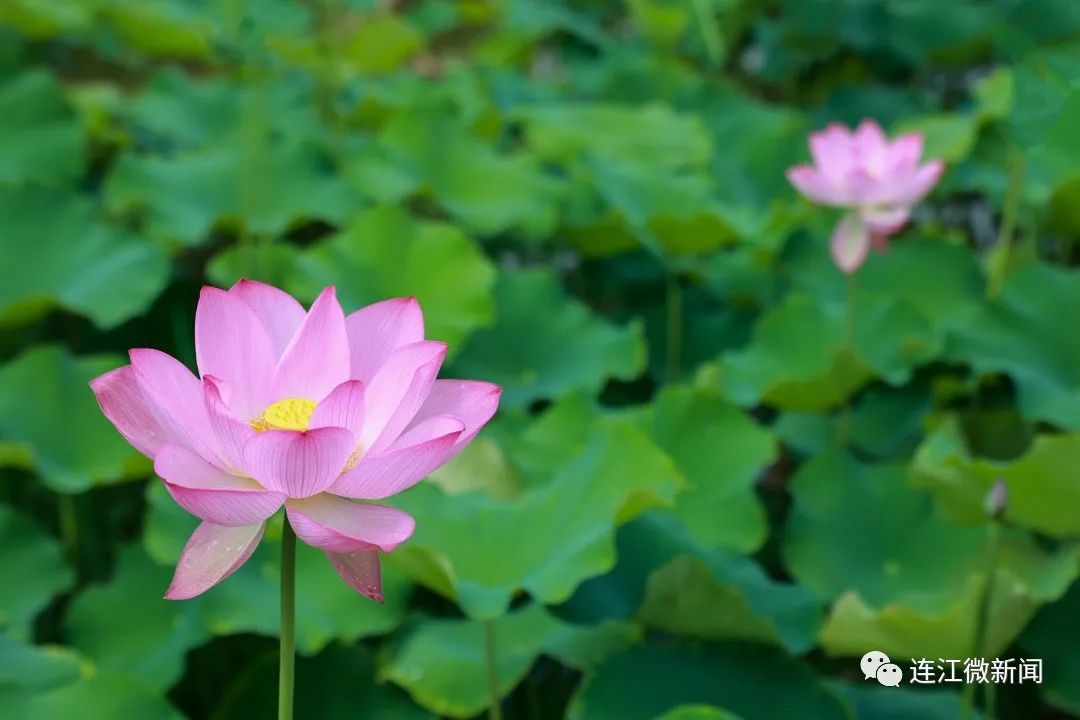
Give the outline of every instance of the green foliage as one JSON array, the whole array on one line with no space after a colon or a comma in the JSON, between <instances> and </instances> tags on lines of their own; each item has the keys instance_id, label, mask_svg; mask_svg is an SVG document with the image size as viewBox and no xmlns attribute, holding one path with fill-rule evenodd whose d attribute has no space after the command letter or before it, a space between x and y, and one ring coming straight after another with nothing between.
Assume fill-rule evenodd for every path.
<instances>
[{"instance_id":1,"label":"green foliage","mask_svg":"<svg viewBox=\"0 0 1080 720\"><path fill-rule=\"evenodd\" d=\"M39 718L43 720L60 720L77 715L132 718L151 717L171 720L183 718L163 697L128 677L108 672L100 672L59 687L41 691L29 692L24 689L8 686L0 687L0 699L6 712L17 716Z\"/></svg>"},{"instance_id":2,"label":"green foliage","mask_svg":"<svg viewBox=\"0 0 1080 720\"><path fill-rule=\"evenodd\" d=\"M361 646L333 644L313 658L299 657L296 666L296 682L295 713L296 717L316 717L331 720L347 720L356 716L358 707L363 709L364 716L373 720L433 720L434 716L413 703L404 692L390 684L376 682L376 663L370 652ZM214 703L215 716L232 720L242 720L249 717L271 717L278 711L276 694L267 692L267 688L274 687L278 678L278 661L276 653L269 653L254 662L232 687L229 693Z\"/></svg>"},{"instance_id":3,"label":"green foliage","mask_svg":"<svg viewBox=\"0 0 1080 720\"><path fill-rule=\"evenodd\" d=\"M172 573L168 569L157 566L135 545L122 550L116 577L105 587L88 587L70 608L67 620L67 630L72 645L94 661L97 667L128 673L148 686L163 690L175 683L183 674L185 652L207 640L207 632L199 625L196 605L170 602L162 598ZM140 596L148 600L130 608L126 607L126 599Z\"/></svg>"},{"instance_id":4,"label":"green foliage","mask_svg":"<svg viewBox=\"0 0 1080 720\"><path fill-rule=\"evenodd\" d=\"M21 582L5 583L0 595L0 621L5 634L15 638L26 638L30 636L30 625L33 617L47 605L53 595L70 587L74 579L70 568L64 563L58 543L35 525L32 521L11 508L0 508L0 536L8 550L5 554L4 570L13 578L22 578Z\"/></svg>"},{"instance_id":5,"label":"green foliage","mask_svg":"<svg viewBox=\"0 0 1080 720\"><path fill-rule=\"evenodd\" d=\"M792 483L796 504L788 524L785 551L787 565L797 579L823 599L836 602L819 638L827 651L860 656L860 648L871 647L902 656L960 657L969 649L979 602L986 581L986 529L949 524L936 512L931 497L905 486L901 467L881 465L869 467L835 454L823 454L806 464ZM1007 646L1023 627L1039 603L1058 598L1078 573L1075 550L1045 553L1022 534L1006 536L996 567L994 601L990 608L992 626L985 643L991 655ZM949 553L926 553L931 547L949 547ZM832 522L838 514L846 518L844 523Z\"/></svg>"},{"instance_id":6,"label":"green foliage","mask_svg":"<svg viewBox=\"0 0 1080 720\"><path fill-rule=\"evenodd\" d=\"M85 129L81 127L66 100L59 84L50 73L32 71L8 79L0 85L0 162L0 183L23 183L30 182L61 185L76 179L83 171L84 161Z\"/></svg>"},{"instance_id":7,"label":"green foliage","mask_svg":"<svg viewBox=\"0 0 1080 720\"><path fill-rule=\"evenodd\" d=\"M74 358L59 346L41 346L29 350L0 368L0 431L3 439L0 443L0 459L8 463L37 469L48 487L59 492L80 492L95 484L121 481L131 474L138 475L145 472L145 465L102 415L93 395L87 391L89 380L122 363L117 356L85 356Z\"/></svg>"},{"instance_id":8,"label":"green foliage","mask_svg":"<svg viewBox=\"0 0 1080 720\"><path fill-rule=\"evenodd\" d=\"M466 718L473 716L491 704L485 680L486 656L484 622L475 620L425 620L409 629L397 644L389 650L389 658L381 672L382 676L407 689L418 703L441 716ZM610 622L594 627L581 627L568 624L553 618L538 604L510 613L492 622L495 639L496 666L500 694L506 694L521 682L541 653L551 656L572 667L582 669L595 665L611 652L622 649L634 640L636 634L632 625Z\"/></svg>"},{"instance_id":9,"label":"green foliage","mask_svg":"<svg viewBox=\"0 0 1080 720\"><path fill-rule=\"evenodd\" d=\"M313 299L325 285L337 284L340 301L347 307L356 308L391 297L416 296L424 309L426 336L451 343L451 353L458 351L461 340L477 328L491 323L493 313L492 286L495 280L494 268L470 238L453 225L418 221L398 208L387 206L361 212L341 233L306 251L298 252L288 245L268 246L257 260L258 275L283 286L300 297ZM216 257L209 269L215 282L228 286L244 275L244 251L229 250Z\"/></svg>"},{"instance_id":10,"label":"green foliage","mask_svg":"<svg viewBox=\"0 0 1080 720\"><path fill-rule=\"evenodd\" d=\"M76 680L82 671L82 666L79 656L64 647L34 646L22 642L5 634L0 636L0 647L4 651L0 655L0 678L4 683L31 690L42 690L64 685Z\"/></svg>"},{"instance_id":11,"label":"green foliage","mask_svg":"<svg viewBox=\"0 0 1080 720\"><path fill-rule=\"evenodd\" d=\"M1074 652L1076 633L1071 623L1080 602L1080 590L1074 585L1064 597L1040 611L1021 638L1021 645L1033 655L1043 658L1048 670L1045 680L1048 702L1071 713L1080 712L1080 697L1077 693L1077 681L1080 677L1080 665Z\"/></svg>"},{"instance_id":12,"label":"green foliage","mask_svg":"<svg viewBox=\"0 0 1080 720\"><path fill-rule=\"evenodd\" d=\"M808 717L839 720L848 716L842 704L803 667L775 651L751 646L720 644L707 647L692 646L678 648L662 645L641 645L609 658L583 687L574 700L569 713L570 718L611 717L646 720L657 717L687 702L710 704L728 711L738 717ZM784 678L780 685L768 681L770 677ZM656 677L664 677L668 682L656 683Z\"/></svg>"},{"instance_id":13,"label":"green foliage","mask_svg":"<svg viewBox=\"0 0 1080 720\"><path fill-rule=\"evenodd\" d=\"M564 296L553 276L543 270L503 274L494 294L500 315L491 330L477 332L465 347L454 368L461 376L486 378L503 386L502 404L507 407L520 407L536 400L551 399L579 390L595 393L608 378L631 379L641 372L645 359L640 326L614 327L593 316L585 306Z\"/></svg>"},{"instance_id":14,"label":"green foliage","mask_svg":"<svg viewBox=\"0 0 1080 720\"><path fill-rule=\"evenodd\" d=\"M812 647L821 616L820 603L804 587L775 581L767 577L758 565L743 555L718 548L704 547L685 532L674 516L655 513L628 527L620 541L633 544L646 561L639 566L624 569L624 589L630 591L641 588L641 602L636 616L648 626L679 635L698 638L748 640L779 645L795 653ZM646 553L639 549L645 544L651 548Z\"/></svg>"},{"instance_id":15,"label":"green foliage","mask_svg":"<svg viewBox=\"0 0 1080 720\"><path fill-rule=\"evenodd\" d=\"M31 188L9 189L0 184L0 213L5 218L4 243L10 249L0 273L0 325L32 323L54 306L87 316L102 328L111 328L143 311L167 283L168 261L161 247L103 221L97 208L89 201L75 193Z\"/></svg>"},{"instance_id":16,"label":"green foliage","mask_svg":"<svg viewBox=\"0 0 1080 720\"><path fill-rule=\"evenodd\" d=\"M343 584L319 550L297 548L297 717L399 719L478 716L491 706L486 638L494 639L494 674L505 717L641 720L885 720L969 717L957 688L879 687L856 672L860 655L879 648L907 669L908 658L1042 657L1044 683L999 687L996 709L981 697L971 716L1014 720L1080 717L1080 664L1076 659L1080 345L1071 329L1080 301L1080 83L1080 11L1075 0L567 0L336 0L0 0L0 715L23 718L271 717L275 711L280 515L246 565L201 597L180 603L162 599L182 547L197 524L103 417L87 384L135 347L158 347L194 367L193 316L199 285L265 279L308 303L331 283L348 311L391 297L416 296L430 337L450 344L444 375L502 384L501 412L461 455L392 502L416 517L416 535L383 560L384 603L369 602ZM947 172L905 225L850 278L835 268L827 246L839 213L798 197L784 171L809 160L806 135L836 121L853 125L870 117L894 134L919 131ZM1009 496L998 518L986 511L987 493L1000 481ZM988 623L975 647L979 613Z\"/></svg>"},{"instance_id":17,"label":"green foliage","mask_svg":"<svg viewBox=\"0 0 1080 720\"><path fill-rule=\"evenodd\" d=\"M1075 536L1078 527L1075 515L1069 511L1078 489L1070 471L1076 454L1080 449L1080 437L1073 433L1037 436L1027 453L1013 461L1005 462L971 457L958 436L955 422L945 421L920 447L912 468L911 482L928 487L948 513L966 522L981 514L983 498L992 484L1000 479L1008 486L1010 499L1006 514L1012 522L1051 535L1066 537Z\"/></svg>"},{"instance_id":18,"label":"green foliage","mask_svg":"<svg viewBox=\"0 0 1080 720\"><path fill-rule=\"evenodd\" d=\"M400 497L396 504L417 518L417 531L408 547L393 556L416 580L458 601L464 612L472 617L488 619L504 614L516 589L524 589L540 602L555 603L567 599L581 581L610 569L614 563L614 528L649 508L670 503L682 480L671 460L640 431L625 423L598 418L569 429L574 438L560 438L546 447L548 468L531 468L531 489L510 501L499 501L483 493L448 495L431 486L418 486Z\"/></svg>"},{"instance_id":19,"label":"green foliage","mask_svg":"<svg viewBox=\"0 0 1080 720\"><path fill-rule=\"evenodd\" d=\"M723 546L746 552L756 550L764 542L767 531L764 511L754 491L754 481L763 468L775 459L777 445L771 435L714 392L672 386L659 394L653 408L644 415L643 420L653 438L672 457L689 485L679 496L674 511L689 531L706 546Z\"/></svg>"},{"instance_id":20,"label":"green foliage","mask_svg":"<svg viewBox=\"0 0 1080 720\"><path fill-rule=\"evenodd\" d=\"M1071 334L1060 332L1067 312L1080 297L1080 277L1074 272L1040 264L1031 264L1019 270L1009 278L999 301L985 307L957 332L954 353L968 360L979 373L1008 372L1017 384L1018 402L1026 415L1072 429L1080 425L1080 378L1077 361L1080 356L1080 346Z\"/></svg>"},{"instance_id":21,"label":"green foliage","mask_svg":"<svg viewBox=\"0 0 1080 720\"><path fill-rule=\"evenodd\" d=\"M841 697L849 701L858 720L900 720L918 717L927 720L950 720L959 716L964 712L963 701L958 693L939 690L918 691L901 688L884 689L859 686L849 683L836 682L831 686ZM972 717L978 720L982 715L975 710Z\"/></svg>"}]
</instances>

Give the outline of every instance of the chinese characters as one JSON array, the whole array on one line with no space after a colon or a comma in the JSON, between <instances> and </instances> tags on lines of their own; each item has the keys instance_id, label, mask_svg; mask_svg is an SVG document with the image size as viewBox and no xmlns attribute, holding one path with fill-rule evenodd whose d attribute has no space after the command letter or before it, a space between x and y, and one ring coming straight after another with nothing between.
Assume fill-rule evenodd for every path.
<instances>
[{"instance_id":1,"label":"chinese characters","mask_svg":"<svg viewBox=\"0 0 1080 720\"><path fill-rule=\"evenodd\" d=\"M1009 684L1042 683L1042 660L1037 658L995 658L989 661L983 658L968 658L964 660L939 658L935 661L927 658L916 659L912 658L910 667L909 684L939 684L956 683L979 684Z\"/></svg>"}]
</instances>

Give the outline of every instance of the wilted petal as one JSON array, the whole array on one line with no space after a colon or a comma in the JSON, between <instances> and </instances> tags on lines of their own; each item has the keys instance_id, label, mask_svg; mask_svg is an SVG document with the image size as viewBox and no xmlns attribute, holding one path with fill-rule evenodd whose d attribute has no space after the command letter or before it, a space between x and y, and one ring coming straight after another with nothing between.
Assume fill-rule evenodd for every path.
<instances>
[{"instance_id":1,"label":"wilted petal","mask_svg":"<svg viewBox=\"0 0 1080 720\"><path fill-rule=\"evenodd\" d=\"M271 397L275 401L290 398L303 398L319 402L339 384L349 379L349 351L344 314L336 296L335 287L326 287L315 301L303 322L284 351L276 369L272 383Z\"/></svg>"},{"instance_id":2,"label":"wilted petal","mask_svg":"<svg viewBox=\"0 0 1080 720\"><path fill-rule=\"evenodd\" d=\"M435 416L446 415L460 420L464 425L464 431L457 437L451 457L464 448L491 418L497 410L502 388L496 384L480 381L442 379L435 381L423 404L412 420L410 429Z\"/></svg>"},{"instance_id":3,"label":"wilted petal","mask_svg":"<svg viewBox=\"0 0 1080 720\"><path fill-rule=\"evenodd\" d=\"M292 498L308 497L324 491L340 474L355 445L355 439L350 432L342 428L326 427L306 431L270 430L255 435L245 444L244 456L247 470L265 488L283 493Z\"/></svg>"},{"instance_id":4,"label":"wilted petal","mask_svg":"<svg viewBox=\"0 0 1080 720\"><path fill-rule=\"evenodd\" d=\"M306 314L302 305L289 294L275 287L256 281L241 279L227 293L239 298L251 307L263 325L270 339L275 362L280 356L303 321Z\"/></svg>"},{"instance_id":5,"label":"wilted petal","mask_svg":"<svg viewBox=\"0 0 1080 720\"><path fill-rule=\"evenodd\" d=\"M466 428L460 420L444 415L428 418L402 434L386 452L376 455L365 455L356 467L346 472L331 485L329 491L337 495L351 498L378 499L388 497L404 490L421 480L443 464L453 455L457 440Z\"/></svg>"},{"instance_id":6,"label":"wilted petal","mask_svg":"<svg viewBox=\"0 0 1080 720\"><path fill-rule=\"evenodd\" d=\"M883 253L888 251L889 247L890 235L884 233L870 232L870 246L876 251Z\"/></svg>"},{"instance_id":7,"label":"wilted petal","mask_svg":"<svg viewBox=\"0 0 1080 720\"><path fill-rule=\"evenodd\" d=\"M223 399L236 416L249 419L254 418L269 404L270 382L274 368L275 354L268 333L254 310L243 300L217 288L203 287L195 317L195 340L197 363L202 376L210 375L228 382L229 391Z\"/></svg>"},{"instance_id":8,"label":"wilted petal","mask_svg":"<svg viewBox=\"0 0 1080 720\"><path fill-rule=\"evenodd\" d=\"M212 466L192 451L177 445L164 445L155 458L155 470L176 502L186 510L201 519L223 526L239 526L262 522L280 508L286 497L280 493L267 491L252 479L234 475Z\"/></svg>"},{"instance_id":9,"label":"wilted petal","mask_svg":"<svg viewBox=\"0 0 1080 720\"><path fill-rule=\"evenodd\" d=\"M227 466L238 473L243 473L245 469L245 461L243 455L243 449L247 441L255 435L255 430L247 423L236 418L222 400L220 386L224 382L207 375L203 380L204 400L211 428L217 441L218 448Z\"/></svg>"},{"instance_id":10,"label":"wilted petal","mask_svg":"<svg viewBox=\"0 0 1080 720\"><path fill-rule=\"evenodd\" d=\"M349 315L345 320L351 354L350 377L368 383L391 354L399 348L424 339L424 324L419 302L413 297L386 300L367 306Z\"/></svg>"},{"instance_id":11,"label":"wilted petal","mask_svg":"<svg viewBox=\"0 0 1080 720\"><path fill-rule=\"evenodd\" d=\"M830 206L841 206L850 204L852 200L828 178L814 167L807 165L802 165L788 169L787 174L788 181L806 197L820 204Z\"/></svg>"},{"instance_id":12,"label":"wilted petal","mask_svg":"<svg viewBox=\"0 0 1080 720\"><path fill-rule=\"evenodd\" d=\"M234 572L246 562L257 546L262 536L264 523L235 527L223 526L204 521L196 529L185 546L178 561L173 579L165 595L165 599L187 599L201 594Z\"/></svg>"},{"instance_id":13,"label":"wilted petal","mask_svg":"<svg viewBox=\"0 0 1080 720\"><path fill-rule=\"evenodd\" d=\"M390 445L411 421L426 398L434 382L445 356L447 347L444 342L422 341L399 348L381 367L366 388L364 427L360 441L366 452L379 453Z\"/></svg>"},{"instance_id":14,"label":"wilted petal","mask_svg":"<svg viewBox=\"0 0 1080 720\"><path fill-rule=\"evenodd\" d=\"M344 581L359 593L379 603L383 600L379 551L374 550L349 553L338 553L327 551L326 555L335 570Z\"/></svg>"},{"instance_id":15,"label":"wilted petal","mask_svg":"<svg viewBox=\"0 0 1080 720\"><path fill-rule=\"evenodd\" d=\"M183 438L189 446L207 460L219 462L216 440L210 427L203 394L202 384L182 363L165 353L151 349L132 349L129 354L135 375L144 393L156 403L160 417L171 423L176 434Z\"/></svg>"},{"instance_id":16,"label":"wilted petal","mask_svg":"<svg viewBox=\"0 0 1080 720\"><path fill-rule=\"evenodd\" d=\"M864 261L870 248L870 235L869 230L858 214L852 213L844 216L838 223L831 238L830 250L836 265L845 273L853 273Z\"/></svg>"},{"instance_id":17,"label":"wilted petal","mask_svg":"<svg viewBox=\"0 0 1080 720\"><path fill-rule=\"evenodd\" d=\"M90 385L104 414L130 444L145 456L152 458L161 446L170 443L181 443L186 441L169 421L164 418L156 403L145 394L138 382L134 370L129 364L94 378Z\"/></svg>"},{"instance_id":18,"label":"wilted petal","mask_svg":"<svg viewBox=\"0 0 1080 720\"><path fill-rule=\"evenodd\" d=\"M309 429L324 427L338 427L348 429L357 440L361 435L364 413L364 384L356 380L350 380L339 385L316 407L309 421Z\"/></svg>"},{"instance_id":19,"label":"wilted petal","mask_svg":"<svg viewBox=\"0 0 1080 720\"><path fill-rule=\"evenodd\" d=\"M410 537L415 527L413 518L402 511L386 506L355 502L324 493L307 499L287 501L286 506L289 521L299 538L309 545L337 553L368 552L377 548L385 552L389 552Z\"/></svg>"}]
</instances>

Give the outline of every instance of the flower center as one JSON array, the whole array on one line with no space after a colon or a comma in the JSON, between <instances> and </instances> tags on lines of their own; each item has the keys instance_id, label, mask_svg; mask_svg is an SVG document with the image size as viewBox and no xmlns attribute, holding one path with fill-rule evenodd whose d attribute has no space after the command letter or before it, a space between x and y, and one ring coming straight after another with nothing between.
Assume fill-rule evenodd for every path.
<instances>
[{"instance_id":1,"label":"flower center","mask_svg":"<svg viewBox=\"0 0 1080 720\"><path fill-rule=\"evenodd\" d=\"M313 401L302 398L288 398L269 405L260 416L256 418L249 423L252 428L260 432L271 429L292 430L307 430L313 413L317 404Z\"/></svg>"}]
</instances>

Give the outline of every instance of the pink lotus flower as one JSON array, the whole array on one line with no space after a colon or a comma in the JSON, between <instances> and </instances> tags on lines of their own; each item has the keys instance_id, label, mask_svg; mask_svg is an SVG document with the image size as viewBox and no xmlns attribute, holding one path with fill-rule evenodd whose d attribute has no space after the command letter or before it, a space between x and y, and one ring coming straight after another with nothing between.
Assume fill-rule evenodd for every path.
<instances>
[{"instance_id":1,"label":"pink lotus flower","mask_svg":"<svg viewBox=\"0 0 1080 720\"><path fill-rule=\"evenodd\" d=\"M911 208L926 196L939 180L945 164L936 159L920 165L924 137L917 133L902 134L890 143L879 125L871 120L864 120L853 133L840 124L833 124L821 132L811 134L809 144L815 165L801 165L788 169L787 178L804 196L823 205L849 209L838 223L831 238L831 254L838 267L847 274L853 272L863 263L871 246L885 250L889 236L899 230L909 219Z\"/></svg>"},{"instance_id":2,"label":"pink lotus flower","mask_svg":"<svg viewBox=\"0 0 1080 720\"><path fill-rule=\"evenodd\" d=\"M324 551L338 574L360 593L381 601L379 552L390 552L413 534L414 520L402 510L362 501L385 498L410 487L458 453L494 414L502 388L487 382L436 380L447 345L424 340L423 317L415 298L386 300L345 316L332 286L324 289L307 313L293 297L269 285L243 280L227 291L205 286L195 315L195 343L200 379L170 355L151 349L131 349L130 363L90 382L103 412L132 445L154 461L155 470L176 502L202 520L183 550L165 598L184 599L199 595L242 566L262 538L265 522L283 506L299 539Z\"/></svg>"}]
</instances>

